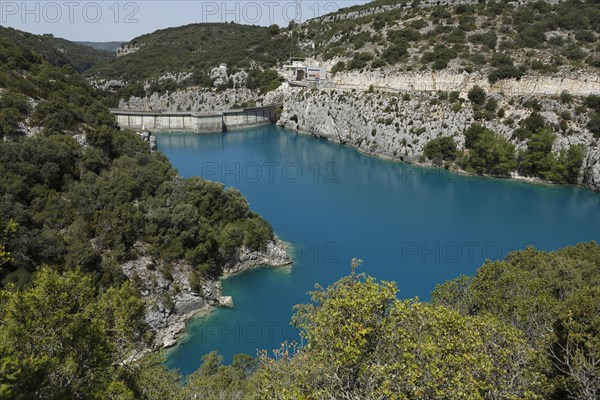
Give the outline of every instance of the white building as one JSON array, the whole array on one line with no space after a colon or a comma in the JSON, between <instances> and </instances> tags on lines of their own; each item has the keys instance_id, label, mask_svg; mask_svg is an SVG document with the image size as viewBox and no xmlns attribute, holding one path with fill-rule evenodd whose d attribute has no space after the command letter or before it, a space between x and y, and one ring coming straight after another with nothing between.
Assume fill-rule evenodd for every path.
<instances>
[{"instance_id":1,"label":"white building","mask_svg":"<svg viewBox=\"0 0 600 400\"><path fill-rule=\"evenodd\" d=\"M327 80L327 71L325 67L317 66L312 66L306 65L304 59L299 60L292 60L291 65L285 65L284 67L288 72L288 82L294 86L318 86Z\"/></svg>"}]
</instances>

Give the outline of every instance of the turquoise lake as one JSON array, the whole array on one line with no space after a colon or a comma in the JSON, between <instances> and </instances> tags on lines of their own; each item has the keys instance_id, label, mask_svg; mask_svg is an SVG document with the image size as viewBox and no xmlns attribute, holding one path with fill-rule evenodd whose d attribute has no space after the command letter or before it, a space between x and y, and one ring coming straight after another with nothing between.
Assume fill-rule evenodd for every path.
<instances>
[{"instance_id":1,"label":"turquoise lake","mask_svg":"<svg viewBox=\"0 0 600 400\"><path fill-rule=\"evenodd\" d=\"M283 269L261 268L243 273L223 281L223 294L234 296L235 308L221 308L207 317L189 322L187 336L168 353L167 365L188 374L198 368L202 355L216 349L229 363L235 353L245 353L255 356L258 349L275 349L282 341L297 339L297 332L289 325L293 305L310 301L308 293L317 282L325 286L349 273L352 257L363 259L362 271L379 279L396 281L402 298L418 297L426 301L435 285L463 274L472 275L486 259L501 259L511 251L533 245L540 249L550 250L584 241L600 241L600 195L579 187L542 185L499 179L463 176L440 169L423 168L363 155L357 150L271 126L219 134L157 134L158 146L184 177L198 176L237 188L249 201L251 208L268 220L281 240L292 243L293 267Z\"/></svg>"}]
</instances>

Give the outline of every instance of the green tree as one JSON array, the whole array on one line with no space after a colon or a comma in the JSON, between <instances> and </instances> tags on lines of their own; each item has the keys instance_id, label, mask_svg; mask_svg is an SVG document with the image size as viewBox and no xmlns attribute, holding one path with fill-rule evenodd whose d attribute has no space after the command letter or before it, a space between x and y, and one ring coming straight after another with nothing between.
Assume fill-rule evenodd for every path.
<instances>
[{"instance_id":1,"label":"green tree","mask_svg":"<svg viewBox=\"0 0 600 400\"><path fill-rule=\"evenodd\" d=\"M489 130L485 129L479 133L475 142L471 144L470 152L466 162L466 168L472 170L478 174L488 174L500 176L509 176L516 166L515 151L514 145L510 144L504 137ZM479 128L473 128L473 132L479 132Z\"/></svg>"},{"instance_id":2,"label":"green tree","mask_svg":"<svg viewBox=\"0 0 600 400\"><path fill-rule=\"evenodd\" d=\"M262 357L263 367L260 372L263 384L261 396L272 398L480 398L494 397L503 398L536 397L543 387L544 379L535 369L535 353L527 345L519 331L489 316L474 317L464 316L446 308L411 300L396 300L396 286L389 282L377 283L374 279L353 271L352 275L342 279L325 289L319 287L311 294L312 304L297 306L293 321L307 340L306 346L293 354L284 346L275 358Z\"/></svg>"},{"instance_id":3,"label":"green tree","mask_svg":"<svg viewBox=\"0 0 600 400\"><path fill-rule=\"evenodd\" d=\"M488 262L478 270L474 278L461 278L439 285L432 295L432 303L452 308L464 315L493 315L521 331L540 357L539 369L549 378L547 398L593 398L597 396L599 371L597 363L598 357L598 325L600 312L598 305L600 278L600 245L590 242L548 253L530 248L509 254L504 261Z\"/></svg>"},{"instance_id":4,"label":"green tree","mask_svg":"<svg viewBox=\"0 0 600 400\"><path fill-rule=\"evenodd\" d=\"M443 137L438 137L431 140L425 145L423 153L427 158L431 160L436 164L441 164L441 162L446 160L451 161L455 160L457 156L457 147L456 143L452 137L448 136L441 136Z\"/></svg>"},{"instance_id":5,"label":"green tree","mask_svg":"<svg viewBox=\"0 0 600 400\"><path fill-rule=\"evenodd\" d=\"M13 234L16 230L16 225L13 221L9 221L6 223L2 224L2 218L0 218L0 270L4 264L12 260L10 253L6 248L6 243L12 233Z\"/></svg>"},{"instance_id":6,"label":"green tree","mask_svg":"<svg viewBox=\"0 0 600 400\"><path fill-rule=\"evenodd\" d=\"M11 385L15 398L104 398L104 390L107 384L118 379L119 364L122 356L138 344L143 330L143 303L135 293L127 286L98 295L90 275L72 271L62 275L48 267L42 267L38 273L32 288L22 292L11 290L4 291L0 319L1 352L17 360L21 371L18 381Z\"/></svg>"},{"instance_id":7,"label":"green tree","mask_svg":"<svg viewBox=\"0 0 600 400\"><path fill-rule=\"evenodd\" d=\"M486 93L484 89L479 86L476 85L469 90L468 94L468 98L471 102L472 103L476 105L483 105L485 101L486 97Z\"/></svg>"},{"instance_id":8,"label":"green tree","mask_svg":"<svg viewBox=\"0 0 600 400\"><path fill-rule=\"evenodd\" d=\"M527 150L522 154L521 161L519 166L520 172L526 175L539 176L543 178L547 178L550 175L555 162L552 152L552 148L555 138L555 136L551 129L547 128L537 130L531 137L527 143Z\"/></svg>"},{"instance_id":9,"label":"green tree","mask_svg":"<svg viewBox=\"0 0 600 400\"><path fill-rule=\"evenodd\" d=\"M246 83L247 89L258 90L260 94L264 94L270 91L277 89L280 85L283 79L276 71L271 69L262 70L252 69L248 75Z\"/></svg>"},{"instance_id":10,"label":"green tree","mask_svg":"<svg viewBox=\"0 0 600 400\"><path fill-rule=\"evenodd\" d=\"M268 29L270 34L273 36L275 36L279 34L280 32L280 27L276 24L271 24Z\"/></svg>"},{"instance_id":11,"label":"green tree","mask_svg":"<svg viewBox=\"0 0 600 400\"><path fill-rule=\"evenodd\" d=\"M245 354L238 354L234 356L232 364L227 366L221 364L224 357L218 355L215 351L203 356L201 367L187 378L187 383L185 389L189 399L196 397L204 399L241 398L244 396L255 395L258 388L253 387L256 383L251 381L252 376L257 371L259 365L259 361Z\"/></svg>"},{"instance_id":12,"label":"green tree","mask_svg":"<svg viewBox=\"0 0 600 400\"><path fill-rule=\"evenodd\" d=\"M464 137L465 135L465 148L469 149L473 147L473 146L479 139L479 138L485 129L485 127L481 125L475 124L469 126L469 127L465 132Z\"/></svg>"},{"instance_id":13,"label":"green tree","mask_svg":"<svg viewBox=\"0 0 600 400\"><path fill-rule=\"evenodd\" d=\"M346 69L346 65L345 62L341 61L339 61L332 67L331 72L333 74L337 74L337 73Z\"/></svg>"},{"instance_id":14,"label":"green tree","mask_svg":"<svg viewBox=\"0 0 600 400\"><path fill-rule=\"evenodd\" d=\"M597 399L600 395L600 333L600 287L588 287L577 291L575 295L562 305L559 310L559 315L554 325L556 337L551 346L550 355L557 371L565 379L561 383L559 388L566 397L590 400Z\"/></svg>"}]
</instances>

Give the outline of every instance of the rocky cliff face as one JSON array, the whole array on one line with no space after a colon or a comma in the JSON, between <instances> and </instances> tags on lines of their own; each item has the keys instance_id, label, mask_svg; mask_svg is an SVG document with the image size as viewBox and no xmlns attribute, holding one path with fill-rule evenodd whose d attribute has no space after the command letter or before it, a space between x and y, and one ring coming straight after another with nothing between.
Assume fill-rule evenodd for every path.
<instances>
[{"instance_id":1,"label":"rocky cliff face","mask_svg":"<svg viewBox=\"0 0 600 400\"><path fill-rule=\"evenodd\" d=\"M121 100L118 108L123 110L144 111L218 111L249 106L259 106L281 102L283 99L283 94L281 90L272 91L263 96L257 96L257 93L245 88L229 89L221 91L216 91L195 87L191 87L184 90L169 92L162 94L155 93L148 97L141 98L137 97L132 97L127 100Z\"/></svg>"},{"instance_id":2,"label":"rocky cliff face","mask_svg":"<svg viewBox=\"0 0 600 400\"><path fill-rule=\"evenodd\" d=\"M285 243L277 239L267 244L266 252L250 251L249 249L243 248L238 250L235 259L225 264L223 270L224 276L232 275L252 268L261 265L266 265L278 267L289 265L291 260L287 253Z\"/></svg>"},{"instance_id":3,"label":"rocky cliff face","mask_svg":"<svg viewBox=\"0 0 600 400\"><path fill-rule=\"evenodd\" d=\"M302 90L296 89L290 92L285 102L279 125L338 143L352 146L368 154L410 162L418 162L428 141L439 136L453 136L459 147L464 147L464 131L473 123L481 124L507 137L518 149L524 147L525 143L513 138L513 133L521 121L531 115L533 111L524 106L528 100L536 99L541 105L540 115L559 133L552 149L557 152L572 145L582 144L587 148L583 168L582 183L594 190L600 190L600 155L598 141L586 127L588 120L586 113L576 114L577 100L565 105L555 98L535 96L510 96L496 93L491 96L498 102L497 109L502 109L502 117L475 120L476 114L463 93L461 101L450 102L434 92L407 92L402 93L376 92L364 92L356 90Z\"/></svg>"},{"instance_id":4,"label":"rocky cliff face","mask_svg":"<svg viewBox=\"0 0 600 400\"><path fill-rule=\"evenodd\" d=\"M136 247L139 257L122 265L123 271L129 280L139 288L142 298L146 304L146 321L155 333L153 348L163 348L170 347L176 344L178 335L185 330L185 323L193 317L203 313L209 313L213 307L218 306L233 307L233 299L229 296L222 296L220 281L207 279L202 282L198 288L193 288L191 282L193 267L186 263L180 263L167 267L151 257L144 254L144 246L140 244ZM291 260L287 253L285 244L277 239L267 244L266 252L252 252L244 248L238 250L236 256L224 265L224 272L225 276L261 265L277 267L291 264Z\"/></svg>"},{"instance_id":5,"label":"rocky cliff face","mask_svg":"<svg viewBox=\"0 0 600 400\"><path fill-rule=\"evenodd\" d=\"M441 72L392 73L378 70L365 73L347 72L336 75L326 90L291 88L285 83L278 89L263 96L242 88L219 91L191 88L162 95L155 94L142 99L133 97L126 102L122 100L120 108L135 110L188 111L207 111L228 109L244 105L260 105L284 102L285 106L279 124L286 127L354 147L366 153L409 162L418 163L426 143L437 136L454 136L459 147L464 145L464 130L474 123L481 124L505 136L519 149L526 147L525 142L512 138L521 121L529 117L533 111L526 103L534 101L541 105L540 115L558 134L552 151L558 152L573 145L582 144L587 148L580 183L596 191L600 191L600 151L599 142L586 127L589 120L587 112L578 111L584 95L600 93L600 78L596 76L526 76L519 80L503 80L491 85L485 76L476 74ZM498 102L495 113L502 109L502 117L496 115L488 120L476 115L467 98L467 91L477 84ZM439 98L439 91L460 93L460 101ZM560 102L559 95L566 91L574 97L571 102Z\"/></svg>"},{"instance_id":6,"label":"rocky cliff face","mask_svg":"<svg viewBox=\"0 0 600 400\"><path fill-rule=\"evenodd\" d=\"M120 57L137 52L144 44L139 45L135 44L126 43L119 46L116 51L116 57Z\"/></svg>"},{"instance_id":7,"label":"rocky cliff face","mask_svg":"<svg viewBox=\"0 0 600 400\"><path fill-rule=\"evenodd\" d=\"M564 90L572 95L583 96L600 93L600 77L596 74L576 72L564 73L559 76L535 75L525 76L519 79L504 79L490 84L487 74L445 71L435 72L413 72L399 71L397 67L389 67L363 73L356 71L345 71L339 73L332 79L338 89L346 89L367 90L372 86L377 90L390 92L407 91L457 91L465 93L474 86L480 86L488 92L516 96L520 95L524 96L539 95L543 96L554 95L559 96Z\"/></svg>"}]
</instances>

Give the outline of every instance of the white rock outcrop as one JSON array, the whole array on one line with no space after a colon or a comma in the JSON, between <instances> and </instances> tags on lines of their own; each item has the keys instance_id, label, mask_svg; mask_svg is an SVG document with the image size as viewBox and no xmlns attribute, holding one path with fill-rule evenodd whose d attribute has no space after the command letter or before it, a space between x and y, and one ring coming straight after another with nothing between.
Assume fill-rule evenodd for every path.
<instances>
[{"instance_id":1,"label":"white rock outcrop","mask_svg":"<svg viewBox=\"0 0 600 400\"><path fill-rule=\"evenodd\" d=\"M223 296L220 281L207 279L201 284L199 292L195 292L189 283L194 268L186 263L181 263L167 267L146 254L143 244L137 244L135 249L141 256L134 260L127 262L121 266L124 273L134 286L138 288L146 305L146 321L155 335L153 347L158 348L170 347L176 344L178 336L185 330L186 322L199 314L208 313L216 306L233 307L234 303L232 296ZM239 249L235 258L224 266L224 274L226 275L248 269L259 265L280 266L291 264L291 259L286 252L286 244L278 240L270 241L265 252L251 252L246 249Z\"/></svg>"},{"instance_id":2,"label":"white rock outcrop","mask_svg":"<svg viewBox=\"0 0 600 400\"><path fill-rule=\"evenodd\" d=\"M464 146L464 131L472 124L481 124L503 135L520 150L527 145L513 137L513 133L519 126L520 121L530 116L532 111L522 105L527 99L537 99L542 105L541 116L559 131L552 150L558 152L573 145L582 144L586 149L581 183L594 190L600 191L600 157L599 142L586 127L588 120L587 112L577 115L569 111L575 104L564 104L554 98L546 96L504 96L498 93L492 95L498 102L498 109L504 109L503 117L475 120L474 110L468 100L462 103L439 99L439 94L434 92L365 92L357 90L310 90L294 89L285 100L282 114L278 124L282 126L356 148L365 153L410 162L418 162L425 146L430 140L439 136L453 136L459 147ZM567 110L573 115L569 121L560 117ZM567 128L563 131L555 125L560 122Z\"/></svg>"}]
</instances>

